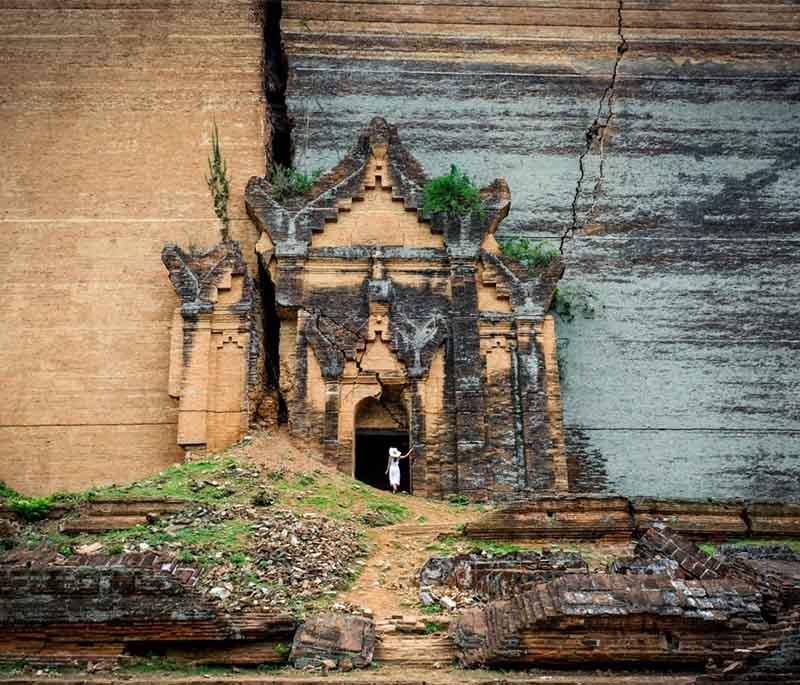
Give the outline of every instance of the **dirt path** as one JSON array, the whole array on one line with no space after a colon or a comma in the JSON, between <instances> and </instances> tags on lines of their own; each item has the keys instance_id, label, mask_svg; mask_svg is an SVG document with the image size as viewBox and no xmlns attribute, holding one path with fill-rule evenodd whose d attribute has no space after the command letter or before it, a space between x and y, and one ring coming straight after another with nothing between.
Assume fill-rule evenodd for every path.
<instances>
[{"instance_id":1,"label":"dirt path","mask_svg":"<svg viewBox=\"0 0 800 685\"><path fill-rule=\"evenodd\" d=\"M435 552L428 549L440 535L457 535L459 526L480 516L481 512L475 507L455 506L448 503L404 494L393 495L358 483L366 491L386 497L407 509L406 520L401 524L365 529L370 551L362 571L352 588L338 595L337 600L370 609L378 620L400 614L409 615L418 613L414 576L421 565ZM326 463L315 446L299 444L284 429L269 433L256 433L248 444L236 449L237 454L271 470L279 469L296 476L315 472L330 483L356 483Z\"/></svg>"}]
</instances>

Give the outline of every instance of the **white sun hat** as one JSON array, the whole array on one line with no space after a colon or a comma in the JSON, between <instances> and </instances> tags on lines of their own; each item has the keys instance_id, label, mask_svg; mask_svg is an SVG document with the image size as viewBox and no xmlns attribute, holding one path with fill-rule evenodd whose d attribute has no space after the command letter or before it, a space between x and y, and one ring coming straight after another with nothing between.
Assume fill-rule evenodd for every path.
<instances>
[{"instance_id":1,"label":"white sun hat","mask_svg":"<svg viewBox=\"0 0 800 685\"><path fill-rule=\"evenodd\" d=\"M394 457L401 457L401 451L394 447L390 447L389 450L389 456Z\"/></svg>"}]
</instances>

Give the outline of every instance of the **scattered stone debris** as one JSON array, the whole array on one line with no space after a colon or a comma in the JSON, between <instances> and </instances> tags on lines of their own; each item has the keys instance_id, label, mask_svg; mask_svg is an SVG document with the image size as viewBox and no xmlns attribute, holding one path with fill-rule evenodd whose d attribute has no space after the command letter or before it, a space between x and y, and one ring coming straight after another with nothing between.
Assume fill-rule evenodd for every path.
<instances>
[{"instance_id":1,"label":"scattered stone debris","mask_svg":"<svg viewBox=\"0 0 800 685\"><path fill-rule=\"evenodd\" d=\"M375 626L372 620L365 617L332 612L327 612L310 617L296 632L292 646L290 659L296 668L319 667L328 670L339 668L344 671L366 667L372 662L376 638Z\"/></svg>"},{"instance_id":2,"label":"scattered stone debris","mask_svg":"<svg viewBox=\"0 0 800 685\"><path fill-rule=\"evenodd\" d=\"M418 572L417 579L420 589L420 600L423 605L438 603L450 610L508 596L531 583L545 581L566 573L588 573L589 569L585 560L578 553L555 550L546 550L542 552L530 551L519 551L496 555L478 551L449 557L431 557Z\"/></svg>"},{"instance_id":3,"label":"scattered stone debris","mask_svg":"<svg viewBox=\"0 0 800 685\"><path fill-rule=\"evenodd\" d=\"M686 576L677 561L664 557L645 559L634 557L616 559L608 565L608 572L613 574L630 575L662 575L672 578L685 578Z\"/></svg>"},{"instance_id":4,"label":"scattered stone debris","mask_svg":"<svg viewBox=\"0 0 800 685\"><path fill-rule=\"evenodd\" d=\"M355 561L367 552L358 532L351 526L311 513L299 515L287 510L235 506L211 510L203 509L200 517L193 517L194 524L217 522L225 517L242 519L249 522L244 550L236 557L218 552L216 562L208 566L201 577L200 584L213 598L225 603L228 611L234 612L253 607L285 609L325 596L333 596L356 572Z\"/></svg>"}]
</instances>

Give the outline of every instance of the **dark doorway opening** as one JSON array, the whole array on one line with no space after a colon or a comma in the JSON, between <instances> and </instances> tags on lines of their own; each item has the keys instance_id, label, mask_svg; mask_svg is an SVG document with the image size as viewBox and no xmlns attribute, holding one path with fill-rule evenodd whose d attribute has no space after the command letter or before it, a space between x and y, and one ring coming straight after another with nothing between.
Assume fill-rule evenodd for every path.
<instances>
[{"instance_id":1,"label":"dark doorway opening","mask_svg":"<svg viewBox=\"0 0 800 685\"><path fill-rule=\"evenodd\" d=\"M409 446L408 433L403 431L379 429L357 429L356 433L355 456L355 478L373 487L384 490L390 490L388 474L386 472L388 464L388 452L390 447L397 447L404 455ZM401 480L399 491L411 492L411 487L409 465L409 459L404 459L400 462Z\"/></svg>"}]
</instances>

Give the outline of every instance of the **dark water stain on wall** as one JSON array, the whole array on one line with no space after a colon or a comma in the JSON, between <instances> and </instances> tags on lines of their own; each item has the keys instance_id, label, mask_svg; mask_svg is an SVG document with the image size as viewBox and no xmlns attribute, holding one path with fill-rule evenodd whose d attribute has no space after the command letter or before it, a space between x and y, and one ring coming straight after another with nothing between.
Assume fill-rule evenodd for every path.
<instances>
[{"instance_id":1,"label":"dark water stain on wall","mask_svg":"<svg viewBox=\"0 0 800 685\"><path fill-rule=\"evenodd\" d=\"M800 267L800 206L796 194L800 153L800 79L766 59L736 65L636 59L636 45L622 66L602 177L598 182L599 153L587 156L587 179L577 206L590 233L568 243L564 291L588 293L596 304L593 316L558 322L559 352L564 368L563 399L571 468L578 489L670 496L779 496L800 499ZM299 160L309 168L328 167L338 160L354 135L373 115L383 115L399 126L404 141L431 174L443 173L453 162L482 184L503 175L512 189L512 210L502 232L554 238L568 225L583 137L607 82L607 58L586 69L535 65L364 59L302 54L293 57L290 90Z\"/></svg>"}]
</instances>

